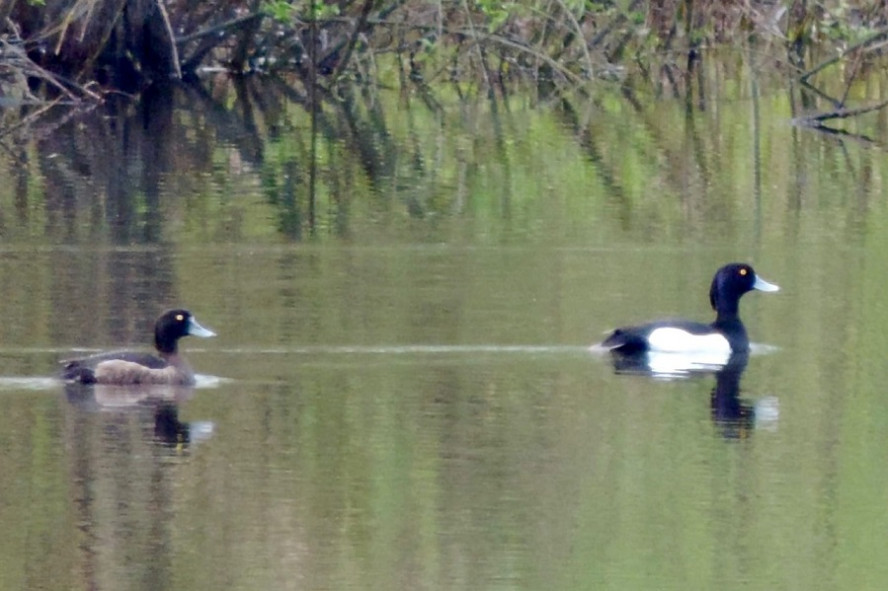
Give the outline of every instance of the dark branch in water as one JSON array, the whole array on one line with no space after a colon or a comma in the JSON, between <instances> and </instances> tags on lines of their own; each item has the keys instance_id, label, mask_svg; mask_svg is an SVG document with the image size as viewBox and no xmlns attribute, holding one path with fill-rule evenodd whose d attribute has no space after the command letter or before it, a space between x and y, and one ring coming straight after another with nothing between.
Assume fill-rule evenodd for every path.
<instances>
[{"instance_id":1,"label":"dark branch in water","mask_svg":"<svg viewBox=\"0 0 888 591\"><path fill-rule=\"evenodd\" d=\"M877 104L851 109L845 109L843 108L823 113L807 116L799 117L795 119L795 123L808 124L813 124L824 121L834 119L842 119L852 117L879 110L888 106L888 99Z\"/></svg>"},{"instance_id":2,"label":"dark branch in water","mask_svg":"<svg viewBox=\"0 0 888 591\"><path fill-rule=\"evenodd\" d=\"M805 122L796 122L805 127L819 132L829 136L834 136L838 139L845 140L852 140L860 143L866 146L883 150L887 149L885 145L869 136L862 134L852 133L842 129L833 128L818 122L811 122L810 124Z\"/></svg>"}]
</instances>

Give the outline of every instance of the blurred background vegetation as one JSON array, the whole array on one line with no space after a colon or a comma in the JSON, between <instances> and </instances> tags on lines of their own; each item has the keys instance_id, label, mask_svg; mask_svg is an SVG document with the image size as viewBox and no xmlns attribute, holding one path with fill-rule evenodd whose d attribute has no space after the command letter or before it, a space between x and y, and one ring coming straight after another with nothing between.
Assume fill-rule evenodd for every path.
<instances>
[{"instance_id":1,"label":"blurred background vegetation","mask_svg":"<svg viewBox=\"0 0 888 591\"><path fill-rule=\"evenodd\" d=\"M276 74L303 85L328 89L343 81L420 85L436 82L477 83L487 91L502 90L509 81L532 81L561 87L579 85L591 80L647 81L663 92L679 92L708 50L737 44L766 53L787 72L802 77L825 59L844 57L853 77L880 55L888 15L883 2L788 0L774 2L703 0L524 0L515 2L491 0L363 0L331 2L307 2L287 0L237 0L194 3L180 0L0 0L0 87L6 104L59 94L68 100L98 97L111 90L133 93L151 84L211 72Z\"/></svg>"}]
</instances>

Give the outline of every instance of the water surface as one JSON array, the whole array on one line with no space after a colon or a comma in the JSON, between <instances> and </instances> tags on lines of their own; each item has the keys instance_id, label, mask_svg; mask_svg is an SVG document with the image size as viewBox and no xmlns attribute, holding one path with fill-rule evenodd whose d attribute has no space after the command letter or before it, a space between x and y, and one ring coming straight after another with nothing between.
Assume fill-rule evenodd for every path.
<instances>
[{"instance_id":1,"label":"water surface","mask_svg":"<svg viewBox=\"0 0 888 591\"><path fill-rule=\"evenodd\" d=\"M0 587L58 589L674 589L877 588L888 578L883 540L888 469L884 449L887 306L885 158L874 146L791 127L787 90L749 92L743 85L711 96L706 108L687 114L683 101L620 102L618 94L592 104L554 105L513 97L493 111L488 101L443 100L439 111L382 94L377 102L325 110L316 195L308 195L306 112L269 91L270 103L248 114L245 97L222 88L214 98L178 93L147 118L141 106L62 127L25 145L26 167L7 152L1 165L15 182L0 189L0 391L6 411L0 417ZM782 292L746 295L741 311L760 352L735 374L698 373L685 380L616 372L609 357L587 350L610 328L663 315L708 319L708 284L717 266L732 260L748 261ZM58 359L77 353L148 343L154 317L170 305L188 306L219 337L182 343L201 378L195 390L146 393L71 389L51 379Z\"/></svg>"}]
</instances>

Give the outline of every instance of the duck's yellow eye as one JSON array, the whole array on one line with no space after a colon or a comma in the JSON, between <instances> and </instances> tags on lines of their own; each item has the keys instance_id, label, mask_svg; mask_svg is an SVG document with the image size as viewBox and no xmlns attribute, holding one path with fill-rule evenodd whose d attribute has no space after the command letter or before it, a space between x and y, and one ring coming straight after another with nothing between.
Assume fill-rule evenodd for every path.
<instances>
[{"instance_id":1,"label":"duck's yellow eye","mask_svg":"<svg viewBox=\"0 0 888 591\"><path fill-rule=\"evenodd\" d=\"M745 268L741 268L738 273L742 276L746 276L748 272L749 271Z\"/></svg>"},{"instance_id":2,"label":"duck's yellow eye","mask_svg":"<svg viewBox=\"0 0 888 591\"><path fill-rule=\"evenodd\" d=\"M181 314L177 314L175 318L176 318L176 320L180 322L184 320L184 316Z\"/></svg>"}]
</instances>

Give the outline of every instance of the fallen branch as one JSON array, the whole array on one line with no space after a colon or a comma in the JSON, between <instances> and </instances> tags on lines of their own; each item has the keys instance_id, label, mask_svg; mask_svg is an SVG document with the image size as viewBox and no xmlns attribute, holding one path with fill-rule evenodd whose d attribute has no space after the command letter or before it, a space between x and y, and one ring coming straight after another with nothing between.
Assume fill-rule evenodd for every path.
<instances>
[{"instance_id":1,"label":"fallen branch","mask_svg":"<svg viewBox=\"0 0 888 591\"><path fill-rule=\"evenodd\" d=\"M806 124L810 125L833 119L842 119L856 116L871 112L876 111L888 106L888 99L877 104L851 109L838 109L824 113L813 115L794 118L793 122L797 124Z\"/></svg>"}]
</instances>

